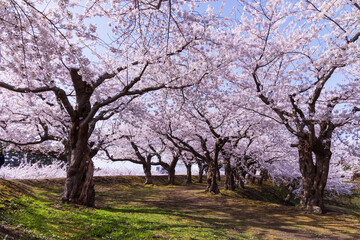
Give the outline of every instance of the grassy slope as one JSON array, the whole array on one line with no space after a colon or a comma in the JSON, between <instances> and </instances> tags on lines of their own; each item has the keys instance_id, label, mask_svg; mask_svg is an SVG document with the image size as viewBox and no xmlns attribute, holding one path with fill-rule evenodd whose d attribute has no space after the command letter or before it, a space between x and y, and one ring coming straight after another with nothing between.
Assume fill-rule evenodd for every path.
<instances>
[{"instance_id":1,"label":"grassy slope","mask_svg":"<svg viewBox=\"0 0 360 240\"><path fill-rule=\"evenodd\" d=\"M252 186L248 187L246 191L234 192L222 190L223 195L213 195L205 193L203 184L165 186L165 177L156 177L154 186L142 186L143 177L96 177L97 208L91 209L75 205L61 204L58 200L62 190L63 179L47 180L34 180L10 181L0 180L0 211L1 215L0 238L8 235L7 239L153 239L157 238L172 239L321 239L356 239L360 234L360 227L359 218L344 211L330 212L322 216L308 214L294 207L279 204L283 193L268 183L264 187ZM353 202L351 206L358 210L360 206Z\"/></svg>"}]
</instances>

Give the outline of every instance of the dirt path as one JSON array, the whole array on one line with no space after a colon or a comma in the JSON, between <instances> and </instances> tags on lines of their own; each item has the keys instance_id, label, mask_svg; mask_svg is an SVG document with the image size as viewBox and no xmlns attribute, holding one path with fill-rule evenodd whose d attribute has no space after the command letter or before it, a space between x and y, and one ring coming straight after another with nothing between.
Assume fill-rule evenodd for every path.
<instances>
[{"instance_id":1,"label":"dirt path","mask_svg":"<svg viewBox=\"0 0 360 240\"><path fill-rule=\"evenodd\" d=\"M322 216L305 213L303 210L276 204L270 204L266 202L243 199L233 198L229 195L215 196L209 196L209 194L203 194L197 190L179 191L174 194L170 193L171 199L186 203L187 208L196 211L202 210L205 214L208 208L212 213L217 212L221 224L226 219L234 231L241 232L250 231L260 238L277 239L275 238L290 239L292 238L297 239L360 239L360 224L354 224L354 216L331 212Z\"/></svg>"},{"instance_id":2,"label":"dirt path","mask_svg":"<svg viewBox=\"0 0 360 240\"><path fill-rule=\"evenodd\" d=\"M159 186L145 187L149 191L143 192L144 187L140 185L135 186L131 191L127 191L121 187L117 188L118 185L113 185L112 190L112 194L109 194L109 189L103 188L98 183L98 203L99 207L112 206L116 203L140 205L159 208L169 211L173 211L181 217L195 219L200 223L210 225L216 228L223 228L235 233L242 234L248 234L260 239L360 239L360 225L355 216L338 212L330 212L320 216L307 213L300 209L290 206L286 206L265 202L233 197L225 191L225 193L220 195L214 195L204 192L204 185L176 186Z\"/></svg>"}]
</instances>

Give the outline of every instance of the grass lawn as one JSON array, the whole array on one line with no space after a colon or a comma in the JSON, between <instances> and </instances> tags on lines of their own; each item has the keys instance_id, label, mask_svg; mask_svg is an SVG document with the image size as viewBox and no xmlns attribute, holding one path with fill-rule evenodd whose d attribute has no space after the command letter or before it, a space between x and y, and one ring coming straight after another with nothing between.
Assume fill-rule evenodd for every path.
<instances>
[{"instance_id":1,"label":"grass lawn","mask_svg":"<svg viewBox=\"0 0 360 240\"><path fill-rule=\"evenodd\" d=\"M204 192L204 184L165 186L165 177L154 177L155 185L144 186L142 177L123 176L125 177L96 177L96 208L87 208L76 205L59 203L64 179L42 180L22 180L12 181L0 180L0 239L155 239L159 238L170 239L360 239L360 219L356 213L360 208L356 199L339 201L345 206L331 206L332 211L320 216L307 213L295 207L280 204L284 193L267 181L263 187L252 185L245 190L235 192L222 190L222 195L214 195ZM350 201L352 208L345 208L346 201ZM179 176L177 181L184 182L186 177Z\"/></svg>"}]
</instances>

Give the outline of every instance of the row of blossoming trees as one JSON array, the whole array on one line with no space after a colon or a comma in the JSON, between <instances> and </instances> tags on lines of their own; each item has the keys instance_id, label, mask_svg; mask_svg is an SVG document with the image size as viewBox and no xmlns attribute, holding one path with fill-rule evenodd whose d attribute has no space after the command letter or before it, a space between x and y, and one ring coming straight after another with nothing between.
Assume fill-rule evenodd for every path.
<instances>
[{"instance_id":1,"label":"row of blossoming trees","mask_svg":"<svg viewBox=\"0 0 360 240\"><path fill-rule=\"evenodd\" d=\"M151 176L151 165L161 165L169 171L170 179L173 183L174 167L180 158L187 163L196 162L208 165L207 187L210 192L219 193L216 176L219 165L224 166L226 174L226 188L231 190L244 184L244 176L255 167L269 173L274 178L301 179L301 205L315 211L322 212L324 188L340 191L349 175L344 169L353 169L358 165L359 99L360 5L355 1L348 0L334 1L314 0L288 1L284 0L262 1L237 1L232 12L228 13L225 3L218 9L213 8L213 1L138 1L95 1L62 0L55 3L31 0L9 0L0 3L0 91L1 95L0 140L29 151L46 153L69 163L62 201L92 206L96 203L93 178L94 167L92 159L100 154L114 160L135 162L142 165L147 177Z\"/></svg>"}]
</instances>

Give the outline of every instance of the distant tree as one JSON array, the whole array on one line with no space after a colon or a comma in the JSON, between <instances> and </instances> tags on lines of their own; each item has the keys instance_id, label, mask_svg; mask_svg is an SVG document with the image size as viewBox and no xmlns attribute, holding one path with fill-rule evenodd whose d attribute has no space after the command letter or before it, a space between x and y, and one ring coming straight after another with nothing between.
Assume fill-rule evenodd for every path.
<instances>
[{"instance_id":1,"label":"distant tree","mask_svg":"<svg viewBox=\"0 0 360 240\"><path fill-rule=\"evenodd\" d=\"M185 152L185 153L182 154L182 160L186 168L187 172L187 179L186 183L189 184L193 183L192 182L192 165L196 163L195 158L193 155ZM202 169L201 170L202 172ZM200 179L200 176L199 177Z\"/></svg>"},{"instance_id":2,"label":"distant tree","mask_svg":"<svg viewBox=\"0 0 360 240\"><path fill-rule=\"evenodd\" d=\"M153 184L152 177L151 168L152 164L152 160L155 155L155 153L147 151L147 150L139 146L135 141L130 138L127 143L131 146L133 153L126 152L128 155L128 157L121 158L119 157L114 157L111 153L110 155L109 151L105 148L101 150L105 151L107 157L112 161L128 161L136 164L140 164L142 165L145 176L145 183L143 184Z\"/></svg>"},{"instance_id":3,"label":"distant tree","mask_svg":"<svg viewBox=\"0 0 360 240\"><path fill-rule=\"evenodd\" d=\"M175 169L179 160L180 159L182 154L181 149L179 149L168 144L166 147L169 156L170 155L171 156L171 160L169 161L164 161L162 155L162 153L158 153L154 147L152 146L150 146L150 147L156 155L158 162L154 162L153 165L161 165L168 173L168 184L173 185L175 185Z\"/></svg>"}]
</instances>

